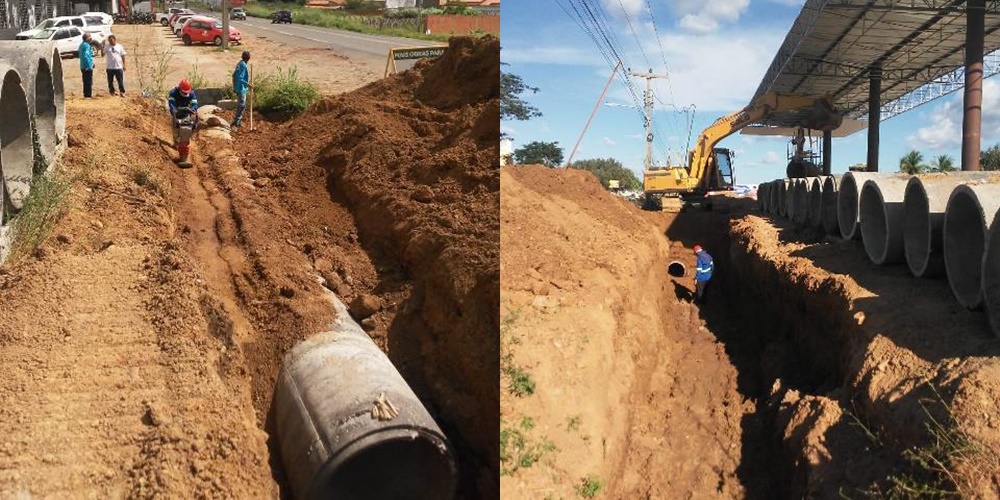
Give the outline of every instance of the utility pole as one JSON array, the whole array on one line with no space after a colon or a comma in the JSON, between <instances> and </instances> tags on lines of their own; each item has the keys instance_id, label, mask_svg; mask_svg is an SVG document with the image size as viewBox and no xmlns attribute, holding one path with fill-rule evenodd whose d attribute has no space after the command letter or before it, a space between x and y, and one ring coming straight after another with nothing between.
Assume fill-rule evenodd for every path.
<instances>
[{"instance_id":1,"label":"utility pole","mask_svg":"<svg viewBox=\"0 0 1000 500\"><path fill-rule=\"evenodd\" d=\"M653 138L652 125L653 95L651 86L653 80L659 78L667 78L668 74L653 74L651 68L648 73L642 73L630 72L629 75L646 79L646 89L644 95L644 106L645 114L644 118L646 134L645 169L649 171L652 167L652 146Z\"/></svg>"},{"instance_id":2,"label":"utility pole","mask_svg":"<svg viewBox=\"0 0 1000 500\"><path fill-rule=\"evenodd\" d=\"M230 13L229 15L230 7L230 0L221 0L222 20L222 47L223 51L227 51L229 47L229 39Z\"/></svg>"}]
</instances>

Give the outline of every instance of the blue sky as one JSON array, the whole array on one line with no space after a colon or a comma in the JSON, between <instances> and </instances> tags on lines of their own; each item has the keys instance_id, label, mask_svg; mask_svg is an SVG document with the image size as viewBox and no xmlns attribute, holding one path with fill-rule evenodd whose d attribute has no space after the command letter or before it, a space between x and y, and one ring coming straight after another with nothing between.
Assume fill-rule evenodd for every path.
<instances>
[{"instance_id":1,"label":"blue sky","mask_svg":"<svg viewBox=\"0 0 1000 500\"><path fill-rule=\"evenodd\" d=\"M747 105L801 7L802 0L647 0L592 0L601 3L624 50L624 59L637 72L669 73L669 79L656 81L654 121L657 125L658 138L653 152L656 163L663 163L669 155L674 165L681 160L688 140L689 118L692 143L702 129L719 117ZM501 36L503 69L521 76L528 85L540 88L537 94L525 96L544 116L527 121L502 121L501 128L515 139L515 148L532 141L558 141L568 157L612 69L593 42L555 0L510 0L502 6ZM960 163L962 92L954 93L886 121L881 126L880 170L897 170L900 157L912 148L920 150L928 162L935 155L948 154ZM584 138L575 159L614 157L641 176L645 144L642 118L625 86L616 79ZM719 144L737 151L736 172L739 183L756 183L784 176L788 138L733 135ZM1000 141L1000 83L991 78L984 83L983 148ZM866 130L833 141L833 171L842 173L851 165L866 161ZM694 113L682 111L694 104Z\"/></svg>"}]
</instances>

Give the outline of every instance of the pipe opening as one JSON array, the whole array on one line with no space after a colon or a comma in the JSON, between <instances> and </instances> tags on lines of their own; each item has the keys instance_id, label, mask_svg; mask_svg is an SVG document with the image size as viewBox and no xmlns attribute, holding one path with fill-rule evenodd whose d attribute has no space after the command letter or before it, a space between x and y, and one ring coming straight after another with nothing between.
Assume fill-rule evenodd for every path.
<instances>
[{"instance_id":1,"label":"pipe opening","mask_svg":"<svg viewBox=\"0 0 1000 500\"><path fill-rule=\"evenodd\" d=\"M927 268L931 250L931 228L928 197L922 184L918 181L910 181L907 186L904 197L904 248L906 260L912 274L918 277L923 276Z\"/></svg>"},{"instance_id":2,"label":"pipe opening","mask_svg":"<svg viewBox=\"0 0 1000 500\"><path fill-rule=\"evenodd\" d=\"M333 468L325 479L309 497L314 498L381 498L404 499L449 498L453 495L455 486L455 473L438 444L424 434L398 429L401 433L398 438L365 446Z\"/></svg>"},{"instance_id":3,"label":"pipe opening","mask_svg":"<svg viewBox=\"0 0 1000 500\"><path fill-rule=\"evenodd\" d=\"M953 192L945 214L944 245L945 263L949 284L957 300L968 308L978 308L981 304L981 270L982 258L985 245L985 224L979 203L974 193L961 186Z\"/></svg>"},{"instance_id":4,"label":"pipe opening","mask_svg":"<svg viewBox=\"0 0 1000 500\"><path fill-rule=\"evenodd\" d=\"M678 261L673 261L668 264L668 274L673 277L684 277L686 274L686 266L682 262Z\"/></svg>"},{"instance_id":5,"label":"pipe opening","mask_svg":"<svg viewBox=\"0 0 1000 500\"><path fill-rule=\"evenodd\" d=\"M41 154L47 161L51 161L57 141L56 128L56 114L57 114L53 84L53 79L49 64L47 60L42 58L38 62L34 85L34 93L35 129L38 136L39 145Z\"/></svg>"},{"instance_id":6,"label":"pipe opening","mask_svg":"<svg viewBox=\"0 0 1000 500\"><path fill-rule=\"evenodd\" d=\"M855 179L849 175L845 175L839 187L837 209L839 230L844 239L851 239L855 237L856 228L858 219L858 192Z\"/></svg>"},{"instance_id":7,"label":"pipe opening","mask_svg":"<svg viewBox=\"0 0 1000 500\"><path fill-rule=\"evenodd\" d=\"M18 73L10 68L4 76L2 85L0 85L0 124L0 168L3 172L4 181L8 194L8 200L15 209L19 210L30 187L34 155L33 144L26 96Z\"/></svg>"},{"instance_id":8,"label":"pipe opening","mask_svg":"<svg viewBox=\"0 0 1000 500\"><path fill-rule=\"evenodd\" d=\"M884 200L881 191L874 182L869 181L863 186L860 198L860 208L861 230L863 245L867 254L872 262L880 265L885 263L887 251L887 237L888 231Z\"/></svg>"}]
</instances>

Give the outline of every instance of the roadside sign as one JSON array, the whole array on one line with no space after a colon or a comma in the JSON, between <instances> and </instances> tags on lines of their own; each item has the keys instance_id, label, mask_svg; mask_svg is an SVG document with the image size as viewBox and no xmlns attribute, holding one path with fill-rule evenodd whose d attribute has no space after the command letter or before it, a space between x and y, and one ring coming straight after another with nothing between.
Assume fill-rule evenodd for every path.
<instances>
[{"instance_id":1,"label":"roadside sign","mask_svg":"<svg viewBox=\"0 0 1000 500\"><path fill-rule=\"evenodd\" d=\"M389 48L385 76L397 71L395 61L400 60L408 60L428 58L436 58L441 56L447 47L446 45L441 45L437 46L411 47Z\"/></svg>"}]
</instances>

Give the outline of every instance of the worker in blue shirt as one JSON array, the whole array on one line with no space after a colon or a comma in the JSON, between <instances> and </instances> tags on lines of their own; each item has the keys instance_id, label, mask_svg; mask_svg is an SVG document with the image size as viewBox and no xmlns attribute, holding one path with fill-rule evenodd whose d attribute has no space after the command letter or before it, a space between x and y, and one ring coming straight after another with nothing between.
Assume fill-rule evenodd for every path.
<instances>
[{"instance_id":1,"label":"worker in blue shirt","mask_svg":"<svg viewBox=\"0 0 1000 500\"><path fill-rule=\"evenodd\" d=\"M704 295L708 282L711 280L714 269L714 263L712 258L701 246L696 244L693 248L697 258L695 278L696 286L695 303L704 303Z\"/></svg>"},{"instance_id":2,"label":"worker in blue shirt","mask_svg":"<svg viewBox=\"0 0 1000 500\"><path fill-rule=\"evenodd\" d=\"M83 34L83 40L78 48L83 84L83 94L84 98L92 98L92 90L94 62L92 42L92 36L88 33Z\"/></svg>"},{"instance_id":3,"label":"worker in blue shirt","mask_svg":"<svg viewBox=\"0 0 1000 500\"><path fill-rule=\"evenodd\" d=\"M241 59L237 64L233 74L233 88L238 100L236 114L231 126L238 127L241 125L243 113L246 107L247 92L252 88L249 79L249 71L247 63L250 59L251 55L249 51L243 51Z\"/></svg>"},{"instance_id":4,"label":"worker in blue shirt","mask_svg":"<svg viewBox=\"0 0 1000 500\"><path fill-rule=\"evenodd\" d=\"M190 81L185 77L179 82L178 86L171 90L168 95L169 110L172 118L172 125L175 144L180 156L176 161L180 165L184 167L190 166L188 158L190 147L190 137L197 125L197 119L193 120L189 129L182 133L180 122L192 114L196 114L198 107L197 97Z\"/></svg>"}]
</instances>

